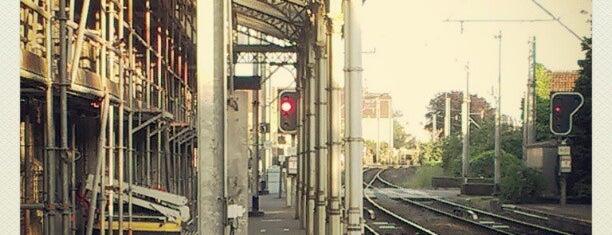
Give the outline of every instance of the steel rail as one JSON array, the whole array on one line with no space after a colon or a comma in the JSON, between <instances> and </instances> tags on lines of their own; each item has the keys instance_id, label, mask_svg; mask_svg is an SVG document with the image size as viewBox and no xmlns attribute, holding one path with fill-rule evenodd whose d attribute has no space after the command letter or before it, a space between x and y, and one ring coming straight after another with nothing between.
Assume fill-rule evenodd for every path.
<instances>
[{"instance_id":1,"label":"steel rail","mask_svg":"<svg viewBox=\"0 0 612 235\"><path fill-rule=\"evenodd\" d=\"M492 213L474 208L471 208L460 204L445 200L437 198L431 198L434 200L443 204L451 206L459 207L463 209L468 209L473 211L477 213L496 218L502 220L506 222L517 224L531 228L546 231L548 235L549 233L559 234L569 235L572 233L569 233L539 225L526 222L522 221L512 218Z\"/></svg>"},{"instance_id":2,"label":"steel rail","mask_svg":"<svg viewBox=\"0 0 612 235\"><path fill-rule=\"evenodd\" d=\"M373 205L378 209L384 212L388 215L404 223L409 226L418 230L425 233L426 234L434 235L438 234L426 228L421 226L416 223L402 217L374 202L368 195L364 193L364 196L368 202L369 202ZM368 182L369 183L364 182L365 187L364 190L373 186L370 185L377 179L379 175L384 169L379 170L373 179ZM364 173L368 171L367 169Z\"/></svg>"},{"instance_id":3,"label":"steel rail","mask_svg":"<svg viewBox=\"0 0 612 235\"><path fill-rule=\"evenodd\" d=\"M484 215L498 219L508 223L517 224L533 229L542 230L549 234L560 234L567 235L572 234L551 228L518 220L516 219L496 214L479 209L466 206L456 203L438 198L434 198L430 198L435 201L446 205L455 207L459 207L466 210L470 210L480 215ZM401 200L417 205L430 210L438 211L439 210L406 198L400 197ZM377 173L377 178L383 183L391 187L399 189L403 189L403 187L398 186L389 182L390 181L385 180ZM440 212L448 215L453 217L457 217L457 216L440 210ZM508 232L496 229L494 230L507 234L514 234ZM464 218L459 217L460 219L465 220ZM467 221L473 222L474 221L468 220ZM487 226L486 226L488 228L492 228ZM482 225L477 223L475 224Z\"/></svg>"}]
</instances>

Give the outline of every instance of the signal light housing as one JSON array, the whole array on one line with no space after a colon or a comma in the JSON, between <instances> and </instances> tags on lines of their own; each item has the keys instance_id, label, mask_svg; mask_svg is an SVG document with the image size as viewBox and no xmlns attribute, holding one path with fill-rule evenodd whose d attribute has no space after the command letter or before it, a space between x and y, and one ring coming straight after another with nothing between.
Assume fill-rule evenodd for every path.
<instances>
[{"instance_id":1,"label":"signal light housing","mask_svg":"<svg viewBox=\"0 0 612 235\"><path fill-rule=\"evenodd\" d=\"M580 93L576 92L557 92L559 93L554 93L551 97L550 105L551 109L550 118L550 129L553 134L558 135L566 135L570 133L572 128L572 117L583 104L583 97Z\"/></svg>"},{"instance_id":2,"label":"signal light housing","mask_svg":"<svg viewBox=\"0 0 612 235\"><path fill-rule=\"evenodd\" d=\"M298 122L298 99L299 97L297 92L293 90L284 90L279 92L279 130L284 133L293 133L297 132Z\"/></svg>"}]
</instances>

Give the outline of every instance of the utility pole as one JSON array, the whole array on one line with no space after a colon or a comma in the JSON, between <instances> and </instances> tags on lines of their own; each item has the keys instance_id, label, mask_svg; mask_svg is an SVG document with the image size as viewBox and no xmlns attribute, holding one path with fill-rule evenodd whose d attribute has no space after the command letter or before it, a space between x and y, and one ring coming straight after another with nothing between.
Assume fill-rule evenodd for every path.
<instances>
[{"instance_id":1,"label":"utility pole","mask_svg":"<svg viewBox=\"0 0 612 235\"><path fill-rule=\"evenodd\" d=\"M448 137L450 136L451 128L450 124L451 116L451 102L450 96L449 98L447 93L445 96L445 107L444 126L444 137Z\"/></svg>"},{"instance_id":2,"label":"utility pole","mask_svg":"<svg viewBox=\"0 0 612 235\"><path fill-rule=\"evenodd\" d=\"M535 92L536 68L536 39L534 35L532 43L531 71L531 75L529 79L529 91L528 89L530 100L530 108L529 113L530 117L528 120L529 122L527 132L527 140L528 140L527 144L531 144L535 142L536 138L535 124L537 120L536 121L537 105L536 107L537 102L537 98Z\"/></svg>"},{"instance_id":3,"label":"utility pole","mask_svg":"<svg viewBox=\"0 0 612 235\"><path fill-rule=\"evenodd\" d=\"M376 152L376 158L372 160L374 161L372 163L380 162L381 157L380 156L380 96L379 94L376 98L376 109L377 127L377 133Z\"/></svg>"},{"instance_id":4,"label":"utility pole","mask_svg":"<svg viewBox=\"0 0 612 235\"><path fill-rule=\"evenodd\" d=\"M468 183L467 182L469 163L469 121L470 107L469 84L469 61L466 64L466 89L464 93L463 101L462 114L462 135L463 139L462 160L462 176L464 183Z\"/></svg>"},{"instance_id":5,"label":"utility pole","mask_svg":"<svg viewBox=\"0 0 612 235\"><path fill-rule=\"evenodd\" d=\"M495 128L495 137L494 158L494 192L497 193L498 191L500 180L500 170L501 140L500 134L501 116L501 49L502 35L500 30L498 35L494 37L499 39L498 72L498 87L496 99L496 103Z\"/></svg>"}]
</instances>

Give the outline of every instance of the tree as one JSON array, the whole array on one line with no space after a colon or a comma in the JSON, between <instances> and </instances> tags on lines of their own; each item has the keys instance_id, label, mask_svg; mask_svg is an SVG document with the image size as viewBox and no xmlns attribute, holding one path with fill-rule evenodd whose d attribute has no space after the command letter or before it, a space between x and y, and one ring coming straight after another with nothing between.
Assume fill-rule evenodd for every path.
<instances>
[{"instance_id":1,"label":"tree","mask_svg":"<svg viewBox=\"0 0 612 235\"><path fill-rule=\"evenodd\" d=\"M585 60L578 60L578 64L581 68L579 77L575 82L574 91L581 93L584 98L584 104L573 117L573 124L572 131L569 135L568 142L571 147L572 165L572 172L568 179L569 195L584 196L591 198L592 142L592 79L591 75L592 71L591 67L592 63L592 49L586 45L591 45L591 38L585 38L585 42L582 43L582 48L585 53Z\"/></svg>"},{"instance_id":2,"label":"tree","mask_svg":"<svg viewBox=\"0 0 612 235\"><path fill-rule=\"evenodd\" d=\"M536 85L535 86L536 112L535 123L536 141L545 141L554 138L554 135L551 134L549 126L550 112L550 88L551 80L549 72L544 65L538 63L536 64L535 81Z\"/></svg>"},{"instance_id":3,"label":"tree","mask_svg":"<svg viewBox=\"0 0 612 235\"><path fill-rule=\"evenodd\" d=\"M413 148L415 146L415 142L416 142L415 138L406 132L405 127L401 124L399 123L398 118L402 117L403 115L401 112L397 111L393 113L393 144L394 148L399 149L403 147L409 148Z\"/></svg>"},{"instance_id":4,"label":"tree","mask_svg":"<svg viewBox=\"0 0 612 235\"><path fill-rule=\"evenodd\" d=\"M450 92L445 92L437 94L434 98L430 100L427 110L426 117L428 121L424 128L432 133L433 129L433 118L434 114L437 114L436 123L439 130L444 130L444 121L446 96L450 97L451 109L450 116L451 114L451 133L461 133L461 110L463 99L463 91L452 91ZM471 115L471 118L478 123L480 123L486 119L493 120L495 113L494 109L491 106L485 99L474 94L470 94L470 113L478 113L483 115ZM439 137L444 136L443 132L439 132Z\"/></svg>"}]
</instances>

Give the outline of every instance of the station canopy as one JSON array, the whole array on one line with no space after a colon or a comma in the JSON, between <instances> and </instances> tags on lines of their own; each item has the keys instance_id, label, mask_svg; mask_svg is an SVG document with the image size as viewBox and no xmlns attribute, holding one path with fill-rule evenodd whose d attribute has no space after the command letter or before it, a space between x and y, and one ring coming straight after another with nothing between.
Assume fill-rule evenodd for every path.
<instances>
[{"instance_id":1,"label":"station canopy","mask_svg":"<svg viewBox=\"0 0 612 235\"><path fill-rule=\"evenodd\" d=\"M232 0L233 12L236 14L235 23L239 25L265 34L281 40L273 40L278 42L271 42L280 46L297 43L302 36L304 26L308 21L307 15L308 5L307 0ZM270 42L271 40L265 40ZM279 41L285 41L285 43Z\"/></svg>"}]
</instances>

